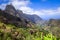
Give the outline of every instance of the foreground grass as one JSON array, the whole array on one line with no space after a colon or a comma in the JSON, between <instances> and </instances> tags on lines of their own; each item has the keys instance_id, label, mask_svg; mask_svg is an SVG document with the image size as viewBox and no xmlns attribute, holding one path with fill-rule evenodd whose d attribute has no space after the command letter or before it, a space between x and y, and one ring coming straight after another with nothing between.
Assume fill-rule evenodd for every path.
<instances>
[{"instance_id":1,"label":"foreground grass","mask_svg":"<svg viewBox=\"0 0 60 40\"><path fill-rule=\"evenodd\" d=\"M21 28L15 27L15 26L10 24L8 25L5 24L0 22L0 40L60 40L60 39L56 39L58 38L53 35L51 34L53 33L47 33L44 31L40 31L39 29L35 28Z\"/></svg>"}]
</instances>

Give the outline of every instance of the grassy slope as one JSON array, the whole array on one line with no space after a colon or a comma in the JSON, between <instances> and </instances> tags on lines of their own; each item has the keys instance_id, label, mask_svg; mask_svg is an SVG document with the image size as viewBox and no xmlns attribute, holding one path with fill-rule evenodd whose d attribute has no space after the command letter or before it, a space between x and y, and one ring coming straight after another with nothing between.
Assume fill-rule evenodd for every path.
<instances>
[{"instance_id":1,"label":"grassy slope","mask_svg":"<svg viewBox=\"0 0 60 40\"><path fill-rule=\"evenodd\" d=\"M22 28L14 27L16 26L9 24L10 25L3 24L5 23L0 22L0 40L59 40L57 38L50 33L46 33L45 35L45 32L41 31L37 28Z\"/></svg>"}]
</instances>

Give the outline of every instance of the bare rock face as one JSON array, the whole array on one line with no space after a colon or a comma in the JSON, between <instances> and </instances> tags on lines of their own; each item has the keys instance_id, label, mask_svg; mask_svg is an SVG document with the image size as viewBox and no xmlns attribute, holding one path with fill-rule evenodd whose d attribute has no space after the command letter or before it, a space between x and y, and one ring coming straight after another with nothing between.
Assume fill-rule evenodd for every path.
<instances>
[{"instance_id":1,"label":"bare rock face","mask_svg":"<svg viewBox=\"0 0 60 40\"><path fill-rule=\"evenodd\" d=\"M16 14L16 9L12 6L14 5L7 5L5 9L6 12L10 14L15 16Z\"/></svg>"}]
</instances>

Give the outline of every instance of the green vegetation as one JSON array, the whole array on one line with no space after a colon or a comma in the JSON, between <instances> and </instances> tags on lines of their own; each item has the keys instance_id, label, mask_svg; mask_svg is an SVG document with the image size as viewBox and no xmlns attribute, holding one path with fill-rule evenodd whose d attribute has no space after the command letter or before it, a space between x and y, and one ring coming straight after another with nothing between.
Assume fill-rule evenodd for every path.
<instances>
[{"instance_id":1,"label":"green vegetation","mask_svg":"<svg viewBox=\"0 0 60 40\"><path fill-rule=\"evenodd\" d=\"M43 30L40 30L41 28L40 29L36 28L20 28L13 26L15 25L9 24L5 24L1 22L0 23L0 40L60 40L60 39L59 39L51 33L48 32L42 29Z\"/></svg>"}]
</instances>

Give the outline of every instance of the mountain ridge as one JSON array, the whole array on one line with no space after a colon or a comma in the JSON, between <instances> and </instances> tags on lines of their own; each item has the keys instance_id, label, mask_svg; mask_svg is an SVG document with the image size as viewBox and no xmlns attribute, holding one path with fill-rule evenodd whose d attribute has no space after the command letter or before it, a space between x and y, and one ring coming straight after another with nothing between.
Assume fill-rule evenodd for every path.
<instances>
[{"instance_id":1,"label":"mountain ridge","mask_svg":"<svg viewBox=\"0 0 60 40\"><path fill-rule=\"evenodd\" d=\"M37 15L33 14L34 15L29 15L24 13L20 10L16 10L13 5L7 5L5 9L6 12L18 17L23 18L30 21L34 23L39 23L36 21L41 21L43 19Z\"/></svg>"}]
</instances>

